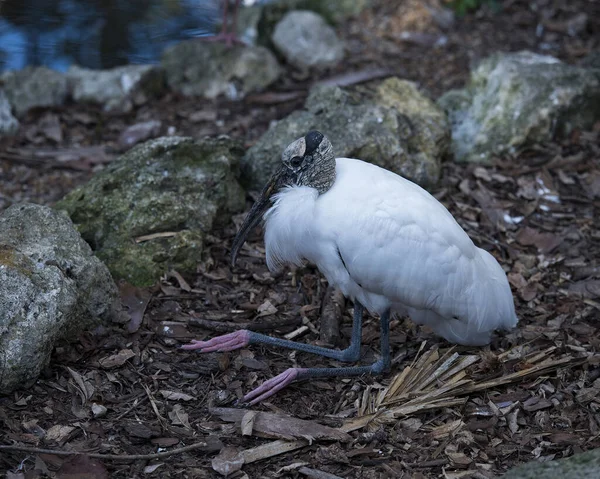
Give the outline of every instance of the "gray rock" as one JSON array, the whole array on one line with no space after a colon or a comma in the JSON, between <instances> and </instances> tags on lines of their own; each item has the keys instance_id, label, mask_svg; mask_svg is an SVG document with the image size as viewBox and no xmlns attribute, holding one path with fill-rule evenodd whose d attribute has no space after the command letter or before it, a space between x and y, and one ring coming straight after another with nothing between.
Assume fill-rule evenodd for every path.
<instances>
[{"instance_id":1,"label":"gray rock","mask_svg":"<svg viewBox=\"0 0 600 479\"><path fill-rule=\"evenodd\" d=\"M30 108L59 106L63 104L68 94L68 86L66 77L61 73L49 69L45 67L27 67L21 70L4 72L0 77L0 83L17 117L23 116Z\"/></svg>"},{"instance_id":2,"label":"gray rock","mask_svg":"<svg viewBox=\"0 0 600 479\"><path fill-rule=\"evenodd\" d=\"M0 136L5 135L9 135L13 134L18 130L19 124L18 120L12 115L11 106L7 98L2 89L0 89Z\"/></svg>"},{"instance_id":3,"label":"gray rock","mask_svg":"<svg viewBox=\"0 0 600 479\"><path fill-rule=\"evenodd\" d=\"M314 12L306 11L292 11L286 14L276 26L272 38L273 43L278 50L290 64L304 70L311 68L324 68L338 63L344 58L344 45L338 38L333 28L329 26L321 16Z\"/></svg>"},{"instance_id":4,"label":"gray rock","mask_svg":"<svg viewBox=\"0 0 600 479\"><path fill-rule=\"evenodd\" d=\"M167 81L170 88L183 94L191 96L195 95L210 98L214 98L220 95L225 95L231 99L240 99L250 92L263 89L275 81L281 73L281 69L272 53L264 47L227 46L221 43L204 41L196 39L182 42L166 50L162 58L162 64L166 71Z\"/></svg>"},{"instance_id":5,"label":"gray rock","mask_svg":"<svg viewBox=\"0 0 600 479\"><path fill-rule=\"evenodd\" d=\"M591 479L600 477L600 449L596 449L577 454L565 459L542 462L532 462L518 466L508 471L503 477L505 479Z\"/></svg>"},{"instance_id":6,"label":"gray rock","mask_svg":"<svg viewBox=\"0 0 600 479\"><path fill-rule=\"evenodd\" d=\"M552 57L539 55L529 52L521 52L512 54L496 54L483 61L471 74L469 86L462 90L452 90L441 97L437 103L447 111L452 124L453 151L456 161L477 162L488 162L492 156L515 152L520 148L536 143L547 141L557 136L562 137L569 135L573 130L590 128L600 117L600 70L581 68L567 65Z\"/></svg>"},{"instance_id":7,"label":"gray rock","mask_svg":"<svg viewBox=\"0 0 600 479\"><path fill-rule=\"evenodd\" d=\"M163 137L138 145L118 159L84 185L72 192L56 204L56 208L66 210L84 238L107 265L115 278L124 279L137 286L153 285L170 267L181 273L194 273L201 255L206 234L210 232L215 224L226 224L230 219L230 213L240 211L244 206L244 193L235 178L238 162L244 150L227 137L211 138L195 141L191 138Z\"/></svg>"},{"instance_id":8,"label":"gray rock","mask_svg":"<svg viewBox=\"0 0 600 479\"><path fill-rule=\"evenodd\" d=\"M285 14L293 10L310 10L320 15L329 23L334 24L338 24L350 17L356 16L370 4L370 0L275 0L261 5L261 15L257 26L258 36L258 43L264 45L270 45L270 40L276 25L283 18Z\"/></svg>"},{"instance_id":9,"label":"gray rock","mask_svg":"<svg viewBox=\"0 0 600 479\"><path fill-rule=\"evenodd\" d=\"M156 96L163 91L165 86L164 77L164 71L159 67L152 65L128 65L105 70L94 70L73 66L68 70L67 75L73 99L77 102L87 102L103 104L106 111L129 111L134 104L138 105L144 103L150 97Z\"/></svg>"},{"instance_id":10,"label":"gray rock","mask_svg":"<svg viewBox=\"0 0 600 479\"><path fill-rule=\"evenodd\" d=\"M107 268L93 254L89 246L81 237L68 217L48 207L30 204L18 204L10 207L0 215L0 394L7 394L18 388L31 386L47 363L56 340L81 331L96 324L116 318L119 313L118 291Z\"/></svg>"},{"instance_id":11,"label":"gray rock","mask_svg":"<svg viewBox=\"0 0 600 479\"><path fill-rule=\"evenodd\" d=\"M368 161L400 174L424 186L432 185L439 179L441 158L449 152L450 130L446 115L436 104L421 94L413 83L390 77L385 81L344 90L340 88L320 86L312 89L305 105L305 110L297 111L272 125L262 138L248 150L242 161L242 180L249 188L260 189L279 166L282 151L292 141L313 129L317 129L329 137L338 157L352 157Z\"/></svg>"}]
</instances>

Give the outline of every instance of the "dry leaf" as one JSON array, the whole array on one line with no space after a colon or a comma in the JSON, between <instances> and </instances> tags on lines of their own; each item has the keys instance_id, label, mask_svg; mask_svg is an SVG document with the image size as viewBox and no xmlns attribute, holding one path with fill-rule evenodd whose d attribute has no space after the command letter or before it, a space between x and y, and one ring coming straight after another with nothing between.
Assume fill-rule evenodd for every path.
<instances>
[{"instance_id":1,"label":"dry leaf","mask_svg":"<svg viewBox=\"0 0 600 479\"><path fill-rule=\"evenodd\" d=\"M165 399L170 400L179 400L188 401L196 399L196 398L190 395L180 392L173 391L167 390L160 390L159 392Z\"/></svg>"},{"instance_id":2,"label":"dry leaf","mask_svg":"<svg viewBox=\"0 0 600 479\"><path fill-rule=\"evenodd\" d=\"M267 316L274 314L278 311L276 307L268 300L265 300L265 302L261 304L258 308L258 313L257 318Z\"/></svg>"},{"instance_id":3,"label":"dry leaf","mask_svg":"<svg viewBox=\"0 0 600 479\"><path fill-rule=\"evenodd\" d=\"M223 448L217 456L213 459L211 463L213 470L226 477L230 476L231 474L240 470L244 464L244 458L242 454L240 454L236 448L228 446Z\"/></svg>"},{"instance_id":4,"label":"dry leaf","mask_svg":"<svg viewBox=\"0 0 600 479\"><path fill-rule=\"evenodd\" d=\"M51 441L55 442L60 443L68 437L74 429L76 428L72 426L54 425L47 431L45 438L46 443Z\"/></svg>"},{"instance_id":5,"label":"dry leaf","mask_svg":"<svg viewBox=\"0 0 600 479\"><path fill-rule=\"evenodd\" d=\"M181 425L187 429L191 429L188 418L188 414L184 410L183 406L179 404L175 404L173 408L168 414L171 420L173 425Z\"/></svg>"},{"instance_id":6,"label":"dry leaf","mask_svg":"<svg viewBox=\"0 0 600 479\"><path fill-rule=\"evenodd\" d=\"M249 411L241 418L241 431L243 436L247 436L252 434L255 420L258 411Z\"/></svg>"},{"instance_id":7,"label":"dry leaf","mask_svg":"<svg viewBox=\"0 0 600 479\"><path fill-rule=\"evenodd\" d=\"M121 366L130 359L136 355L132 350L128 349L123 349L116 354L103 358L99 360L99 365L105 369L109 369Z\"/></svg>"}]
</instances>

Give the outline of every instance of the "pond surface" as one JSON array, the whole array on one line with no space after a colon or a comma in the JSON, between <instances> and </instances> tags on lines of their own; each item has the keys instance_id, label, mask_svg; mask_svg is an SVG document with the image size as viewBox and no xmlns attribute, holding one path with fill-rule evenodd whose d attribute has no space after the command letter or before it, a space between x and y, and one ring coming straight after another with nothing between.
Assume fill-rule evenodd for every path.
<instances>
[{"instance_id":1,"label":"pond surface","mask_svg":"<svg viewBox=\"0 0 600 479\"><path fill-rule=\"evenodd\" d=\"M63 72L73 63L93 69L106 68L132 63L154 63L158 61L164 48L181 40L212 34L218 27L221 16L221 0L4 0L0 12L0 71L20 69L28 65L43 65Z\"/></svg>"}]
</instances>

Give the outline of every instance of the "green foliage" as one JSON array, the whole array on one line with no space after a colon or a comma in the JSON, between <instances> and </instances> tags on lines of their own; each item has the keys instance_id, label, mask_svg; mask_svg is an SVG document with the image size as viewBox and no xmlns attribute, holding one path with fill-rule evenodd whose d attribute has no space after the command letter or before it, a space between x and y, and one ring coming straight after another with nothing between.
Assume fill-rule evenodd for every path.
<instances>
[{"instance_id":1,"label":"green foliage","mask_svg":"<svg viewBox=\"0 0 600 479\"><path fill-rule=\"evenodd\" d=\"M490 4L494 9L499 7L497 0L452 0L449 5L460 17L471 11L477 10L479 8L485 3Z\"/></svg>"}]
</instances>

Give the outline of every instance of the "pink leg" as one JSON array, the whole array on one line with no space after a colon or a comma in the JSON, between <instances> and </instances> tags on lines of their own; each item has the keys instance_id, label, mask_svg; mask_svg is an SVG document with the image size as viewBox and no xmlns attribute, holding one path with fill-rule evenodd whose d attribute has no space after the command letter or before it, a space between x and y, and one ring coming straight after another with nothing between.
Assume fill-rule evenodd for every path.
<instances>
[{"instance_id":1,"label":"pink leg","mask_svg":"<svg viewBox=\"0 0 600 479\"><path fill-rule=\"evenodd\" d=\"M222 32L218 34L210 36L202 37L200 38L204 41L211 42L223 42L229 47L236 45L247 45L243 41L239 39L235 33L228 33Z\"/></svg>"},{"instance_id":2,"label":"pink leg","mask_svg":"<svg viewBox=\"0 0 600 479\"><path fill-rule=\"evenodd\" d=\"M248 345L250 340L250 331L246 330L240 330L235 332L213 338L207 341L203 341L193 340L188 344L181 346L181 349L188 350L193 350L200 349L200 352L205 353L218 351L221 352L231 351L242 348Z\"/></svg>"},{"instance_id":3,"label":"pink leg","mask_svg":"<svg viewBox=\"0 0 600 479\"><path fill-rule=\"evenodd\" d=\"M305 370L302 368L290 368L265 382L260 386L243 397L241 403L251 405L253 405L275 394L293 382L297 380L300 373Z\"/></svg>"},{"instance_id":4,"label":"pink leg","mask_svg":"<svg viewBox=\"0 0 600 479\"><path fill-rule=\"evenodd\" d=\"M235 31L237 24L237 15L238 13L240 0L236 0L235 3L233 13L233 18L231 22L231 32L228 31L230 27L228 19L228 14L229 0L224 0L222 32L213 36L202 38L206 41L215 42L224 42L229 47L233 46L234 44L245 45L236 35Z\"/></svg>"}]
</instances>

